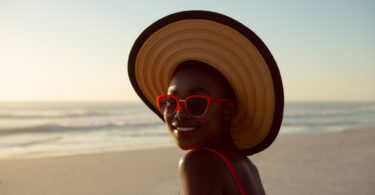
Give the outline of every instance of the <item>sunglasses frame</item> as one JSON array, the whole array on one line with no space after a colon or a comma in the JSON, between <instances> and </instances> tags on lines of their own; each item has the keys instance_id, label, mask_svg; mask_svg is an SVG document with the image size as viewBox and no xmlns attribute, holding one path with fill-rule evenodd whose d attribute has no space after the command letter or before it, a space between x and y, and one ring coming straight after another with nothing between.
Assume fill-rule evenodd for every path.
<instances>
[{"instance_id":1,"label":"sunglasses frame","mask_svg":"<svg viewBox=\"0 0 375 195\"><path fill-rule=\"evenodd\" d=\"M173 115L178 111L181 109L181 103L179 102L183 102L184 104L185 111L187 112L189 116L194 117L200 117L204 116L207 112L210 106L212 101L219 102L230 102L233 100L227 99L217 98L208 96L200 95L193 95L189 96L184 99L180 99L179 97L172 95L159 95L161 96L157 96L157 105L160 110L160 99L165 97L169 97L175 99L177 103L176 109L174 111L171 115ZM197 116L192 115L187 108L187 101L192 98L196 98L197 97L202 98L207 100L207 102L205 110L201 115Z\"/></svg>"}]
</instances>

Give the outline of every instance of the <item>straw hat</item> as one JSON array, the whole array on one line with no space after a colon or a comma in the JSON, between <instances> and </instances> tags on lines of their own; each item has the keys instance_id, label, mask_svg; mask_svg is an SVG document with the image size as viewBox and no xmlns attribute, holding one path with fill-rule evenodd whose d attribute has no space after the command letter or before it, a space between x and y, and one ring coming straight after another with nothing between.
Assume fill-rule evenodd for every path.
<instances>
[{"instance_id":1,"label":"straw hat","mask_svg":"<svg viewBox=\"0 0 375 195\"><path fill-rule=\"evenodd\" d=\"M276 63L268 49L256 34L240 23L231 18L217 13L205 11L185 11L172 14L157 21L142 32L135 42L129 55L128 72L132 85L137 93L147 106L164 121L163 117L157 107L156 96L166 94L173 73L179 64L185 61L194 60L203 62L217 69L228 81L232 87L237 98L238 112L231 125L231 133L234 143L244 154L249 155L259 152L268 147L273 142L277 135L282 121L284 102L283 88L280 74Z\"/></svg>"}]
</instances>

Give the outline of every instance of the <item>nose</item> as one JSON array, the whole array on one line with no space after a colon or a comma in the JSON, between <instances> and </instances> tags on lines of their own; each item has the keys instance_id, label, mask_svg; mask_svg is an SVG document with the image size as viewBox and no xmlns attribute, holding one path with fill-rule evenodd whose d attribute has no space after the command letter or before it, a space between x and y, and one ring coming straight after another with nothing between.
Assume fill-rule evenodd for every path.
<instances>
[{"instance_id":1,"label":"nose","mask_svg":"<svg viewBox=\"0 0 375 195\"><path fill-rule=\"evenodd\" d=\"M176 110L176 112L175 117L179 120L185 119L190 117L185 108L184 103L185 102L181 101L180 102L181 105L179 110Z\"/></svg>"}]
</instances>

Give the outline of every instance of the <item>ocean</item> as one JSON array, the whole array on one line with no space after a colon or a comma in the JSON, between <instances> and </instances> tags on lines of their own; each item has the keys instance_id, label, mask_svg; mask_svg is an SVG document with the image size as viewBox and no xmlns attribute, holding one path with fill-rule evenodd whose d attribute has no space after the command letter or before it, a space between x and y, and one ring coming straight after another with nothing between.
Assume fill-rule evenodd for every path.
<instances>
[{"instance_id":1,"label":"ocean","mask_svg":"<svg viewBox=\"0 0 375 195\"><path fill-rule=\"evenodd\" d=\"M142 103L112 102L71 103L31 102L26 103L8 102L1 102L0 107L0 159L64 155L88 153L106 151L131 150L171 146L175 145L167 132L165 124ZM332 133L364 127L375 126L375 102L363 103L298 102L287 102L285 106L284 117L279 136L289 136L305 134L313 134Z\"/></svg>"}]
</instances>

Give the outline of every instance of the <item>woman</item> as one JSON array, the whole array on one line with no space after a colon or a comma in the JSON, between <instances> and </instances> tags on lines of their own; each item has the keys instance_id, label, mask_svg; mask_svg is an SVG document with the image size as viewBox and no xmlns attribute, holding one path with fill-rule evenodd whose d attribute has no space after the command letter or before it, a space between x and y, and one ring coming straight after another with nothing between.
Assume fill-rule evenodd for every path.
<instances>
[{"instance_id":1,"label":"woman","mask_svg":"<svg viewBox=\"0 0 375 195\"><path fill-rule=\"evenodd\" d=\"M265 45L254 33L244 26L231 18L216 13L204 11L187 11L173 14L159 20L146 29L135 42L129 57L128 73L133 86L140 97L166 124L169 131L177 146L184 150L189 150L180 161L179 170L183 194L265 194L257 169L246 156L262 151L272 143L278 133L282 118L284 101L282 84L280 74L275 61Z\"/></svg>"}]
</instances>

